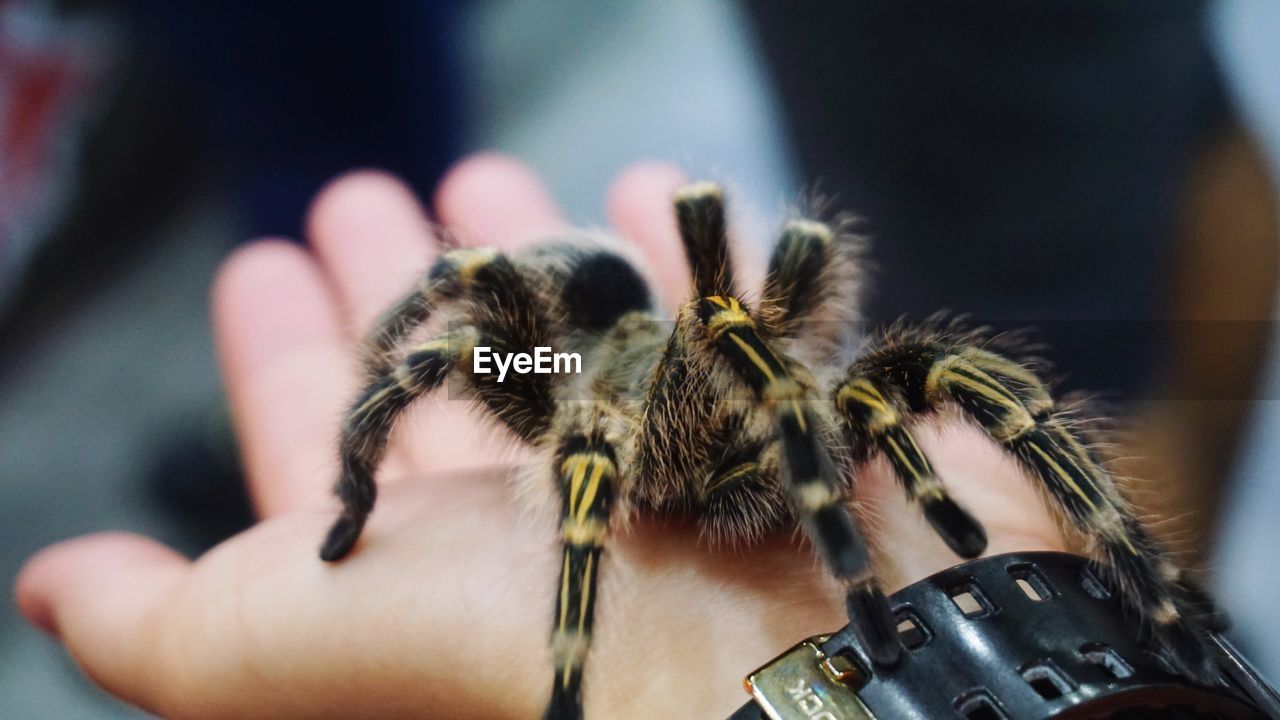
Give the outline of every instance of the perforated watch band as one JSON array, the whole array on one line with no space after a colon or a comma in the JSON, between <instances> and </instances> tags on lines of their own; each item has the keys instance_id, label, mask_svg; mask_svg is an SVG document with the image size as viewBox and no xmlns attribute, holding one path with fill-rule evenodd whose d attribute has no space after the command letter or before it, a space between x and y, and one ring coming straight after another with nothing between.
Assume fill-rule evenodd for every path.
<instances>
[{"instance_id":1,"label":"perforated watch band","mask_svg":"<svg viewBox=\"0 0 1280 720\"><path fill-rule=\"evenodd\" d=\"M1280 698L1219 633L1209 633L1221 674L1215 687L1196 686L1173 672L1160 652L1142 640L1139 629L1083 558L1069 554L1040 552L1007 554L963 563L905 588L891 597L908 652L897 668L873 671L849 629L803 642L747 678L753 699L729 720L894 720L901 718L1000 720L1055 718L1169 718L1280 718Z\"/></svg>"}]
</instances>

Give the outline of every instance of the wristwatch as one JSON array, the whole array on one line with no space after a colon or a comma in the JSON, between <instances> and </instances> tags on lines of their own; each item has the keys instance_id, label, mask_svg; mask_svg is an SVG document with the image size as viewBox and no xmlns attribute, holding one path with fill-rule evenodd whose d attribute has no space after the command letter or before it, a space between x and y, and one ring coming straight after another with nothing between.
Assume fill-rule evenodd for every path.
<instances>
[{"instance_id":1,"label":"wristwatch","mask_svg":"<svg viewBox=\"0 0 1280 720\"><path fill-rule=\"evenodd\" d=\"M1161 718L1230 720L1264 718L1280 719L1280 698L1219 631L1205 630L1219 674L1211 686L1196 684L1177 673L1161 650L1141 636L1140 624L1126 612L1086 558L1064 553L1026 552L982 558L949 568L899 591L890 598L907 653L892 670L873 669L850 628L805 640L747 677L745 684L753 699L731 716L730 720L896 720L900 718L975 720L1038 720L1044 718L1111 718L1122 720Z\"/></svg>"}]
</instances>

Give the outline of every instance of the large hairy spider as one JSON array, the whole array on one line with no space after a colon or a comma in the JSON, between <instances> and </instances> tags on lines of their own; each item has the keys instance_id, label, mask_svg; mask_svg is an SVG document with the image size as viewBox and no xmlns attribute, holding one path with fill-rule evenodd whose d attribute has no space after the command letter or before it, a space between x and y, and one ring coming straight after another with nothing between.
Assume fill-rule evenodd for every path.
<instances>
[{"instance_id":1,"label":"large hairy spider","mask_svg":"<svg viewBox=\"0 0 1280 720\"><path fill-rule=\"evenodd\" d=\"M641 273L606 241L584 237L546 243L511 256L482 248L445 253L415 290L384 315L367 346L368 382L341 426L339 494L344 508L320 550L322 559L335 562L351 552L375 503L375 474L393 424L405 408L455 375L459 387L541 455L543 477L560 496L562 553L552 639L556 670L546 719L581 717L581 679L592 630L596 582L611 527L633 510L694 513L709 537L747 543L767 532L799 521L845 593L848 616L871 662L892 667L903 652L894 617L872 569L866 547L849 508L855 466L876 452L886 455L903 489L954 553L972 559L986 548L985 530L948 493L911 434L912 423L950 404L1021 462L1064 518L1090 540L1124 600L1185 674L1202 679L1207 671L1190 592L1181 584L1180 573L1125 503L1113 478L1091 452L1037 375L978 334L899 327L871 338L859 356L843 351L857 315L861 241L842 229L811 220L790 221L774 249L762 293L752 306L742 299L730 258L722 191L711 183L697 183L675 194L675 213L697 292L672 322L660 319ZM581 353L581 374L475 373L472 355L477 348L527 353L538 347ZM448 323L435 338L400 352L409 334L440 309Z\"/></svg>"}]
</instances>

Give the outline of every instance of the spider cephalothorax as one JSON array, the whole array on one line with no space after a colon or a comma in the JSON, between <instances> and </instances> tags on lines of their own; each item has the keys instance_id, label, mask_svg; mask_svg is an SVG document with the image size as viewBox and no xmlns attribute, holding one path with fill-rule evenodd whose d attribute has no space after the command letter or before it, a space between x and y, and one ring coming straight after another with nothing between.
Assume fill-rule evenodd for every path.
<instances>
[{"instance_id":1,"label":"spider cephalothorax","mask_svg":"<svg viewBox=\"0 0 1280 720\"><path fill-rule=\"evenodd\" d=\"M912 422L945 406L955 407L1021 462L1065 519L1091 540L1124 599L1187 675L1203 677L1206 660L1179 571L1130 511L1110 474L1089 450L1043 383L1027 365L998 352L981 335L900 327L873 337L861 353L842 352L842 338L857 318L860 243L854 236L811 219L789 222L773 253L759 302L744 302L730 260L722 192L703 182L678 191L673 204L697 293L672 322L659 317L643 277L611 243L585 237L556 240L510 256L480 248L444 254L417 288L385 315L366 347L367 385L342 424L338 494L345 507L320 551L324 560L337 561L351 552L375 501L374 476L395 418L414 400L440 387L450 377L517 437L542 451L542 475L560 496L562 549L552 640L556 669L547 719L580 718L582 672L592 628L595 587L610 528L635 507L697 514L708 537L744 543L798 520L845 591L849 616L870 661L880 666L895 665L902 651L895 619L875 578L860 531L849 510L854 464L883 452L907 494L955 553L974 558L987 546L983 528L951 498L911 435ZM540 347L581 354L581 374L475 373L472 359L477 347L526 353ZM422 344L405 343L406 337L439 309L449 328Z\"/></svg>"}]
</instances>

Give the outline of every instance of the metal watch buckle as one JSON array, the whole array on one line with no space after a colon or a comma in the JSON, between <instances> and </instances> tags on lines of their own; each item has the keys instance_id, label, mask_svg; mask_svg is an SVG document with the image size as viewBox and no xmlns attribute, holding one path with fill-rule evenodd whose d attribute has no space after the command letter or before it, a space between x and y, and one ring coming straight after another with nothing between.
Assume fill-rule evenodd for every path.
<instances>
[{"instance_id":1,"label":"metal watch buckle","mask_svg":"<svg viewBox=\"0 0 1280 720\"><path fill-rule=\"evenodd\" d=\"M819 647L829 640L829 636L818 636L804 641L749 675L745 681L746 688L769 720L874 720L874 716L857 695L854 687L864 682L867 676L859 661L846 653L828 657Z\"/></svg>"}]
</instances>

